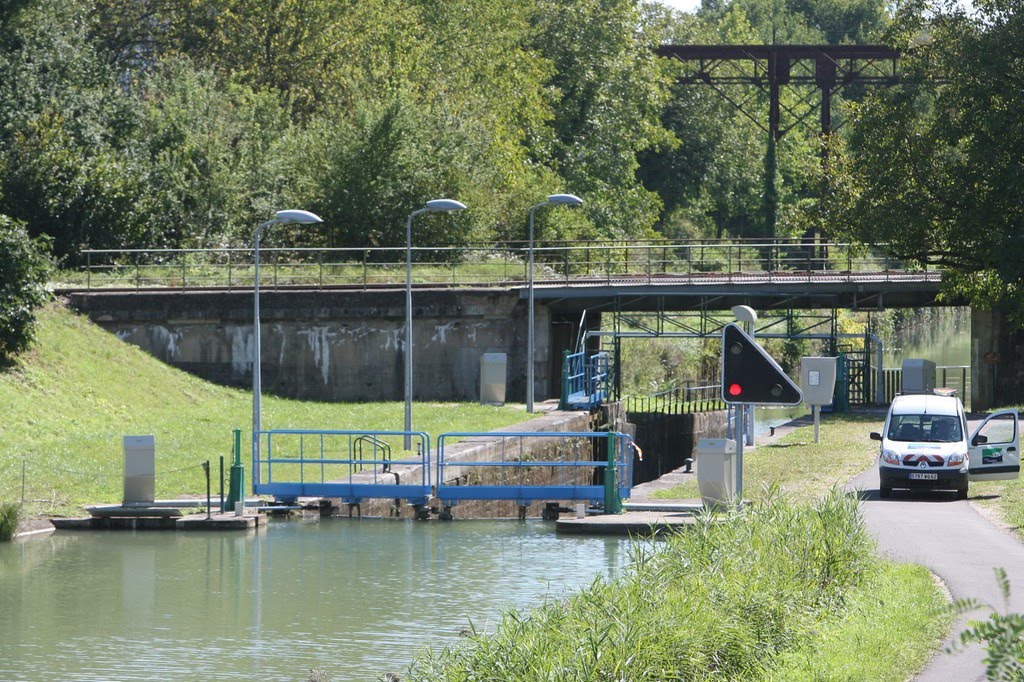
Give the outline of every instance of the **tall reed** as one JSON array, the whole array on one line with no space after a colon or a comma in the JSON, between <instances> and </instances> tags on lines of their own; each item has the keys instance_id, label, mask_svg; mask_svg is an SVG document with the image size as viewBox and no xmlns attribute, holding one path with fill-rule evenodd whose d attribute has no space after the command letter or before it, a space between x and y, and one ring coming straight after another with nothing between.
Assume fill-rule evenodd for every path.
<instances>
[{"instance_id":1,"label":"tall reed","mask_svg":"<svg viewBox=\"0 0 1024 682\"><path fill-rule=\"evenodd\" d=\"M822 622L843 608L844 596L877 567L872 543L862 524L855 499L835 490L813 506L798 506L774 494L744 511L701 517L696 524L656 545L635 545L633 564L625 576L613 583L598 579L587 588L563 601L549 603L529 613L508 612L494 634L473 634L466 642L439 650L428 650L411 667L406 680L750 680L769 674L778 654L794 648Z\"/></svg>"}]
</instances>

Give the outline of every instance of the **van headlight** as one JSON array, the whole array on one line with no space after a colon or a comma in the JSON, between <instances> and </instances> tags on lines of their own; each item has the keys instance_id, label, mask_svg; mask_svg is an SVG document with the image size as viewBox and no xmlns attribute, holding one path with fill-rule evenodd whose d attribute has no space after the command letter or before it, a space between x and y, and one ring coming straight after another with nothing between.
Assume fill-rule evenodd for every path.
<instances>
[{"instance_id":1,"label":"van headlight","mask_svg":"<svg viewBox=\"0 0 1024 682\"><path fill-rule=\"evenodd\" d=\"M962 452L959 453L954 453L949 456L947 460L947 466L959 466L963 464L968 453Z\"/></svg>"},{"instance_id":2,"label":"van headlight","mask_svg":"<svg viewBox=\"0 0 1024 682\"><path fill-rule=\"evenodd\" d=\"M881 457L884 462L891 465L898 466L901 464L899 456L895 451L887 449L883 449L881 452Z\"/></svg>"}]
</instances>

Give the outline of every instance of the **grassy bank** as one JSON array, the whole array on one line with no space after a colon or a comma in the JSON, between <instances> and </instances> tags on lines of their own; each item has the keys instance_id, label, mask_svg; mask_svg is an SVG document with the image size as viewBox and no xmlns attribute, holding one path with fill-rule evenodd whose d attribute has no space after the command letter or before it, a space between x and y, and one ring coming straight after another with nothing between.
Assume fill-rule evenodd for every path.
<instances>
[{"instance_id":1,"label":"grassy bank","mask_svg":"<svg viewBox=\"0 0 1024 682\"><path fill-rule=\"evenodd\" d=\"M871 541L858 517L856 499L833 492L814 505L795 505L785 499L768 496L743 513L706 519L695 527L670 537L664 544L639 550L632 570L615 584L597 581L580 593L525 613L508 613L494 635L473 635L463 644L422 654L404 679L414 680L789 680L854 679L903 680L922 667L947 629L948 617L933 615L945 601L924 568L888 564L875 557Z\"/></svg>"},{"instance_id":2,"label":"grassy bank","mask_svg":"<svg viewBox=\"0 0 1024 682\"><path fill-rule=\"evenodd\" d=\"M744 496L754 500L770 489L776 487L798 500L814 500L836 485L840 485L871 466L878 456L878 445L867 437L870 432L880 430L885 415L872 416L843 414L822 415L819 443L813 443L813 426L801 427L772 443L744 450ZM700 497L695 477L683 484L655 492L652 496L659 499L683 499Z\"/></svg>"},{"instance_id":3,"label":"grassy bank","mask_svg":"<svg viewBox=\"0 0 1024 682\"><path fill-rule=\"evenodd\" d=\"M38 343L13 367L0 374L0 500L20 500L24 462L27 513L65 514L84 504L120 501L122 481L121 439L125 435L152 434L156 437L157 497L206 493L201 465L207 458L215 464L221 455L230 463L233 428L244 429L243 443L247 443L252 411L251 393L218 386L169 367L56 304L41 311ZM303 402L264 396L263 423L266 428L314 428L399 430L404 420L402 403L337 404ZM521 406L492 407L466 403L454 404L416 403L415 428L432 434L457 430L488 430L522 421L526 416Z\"/></svg>"}]
</instances>

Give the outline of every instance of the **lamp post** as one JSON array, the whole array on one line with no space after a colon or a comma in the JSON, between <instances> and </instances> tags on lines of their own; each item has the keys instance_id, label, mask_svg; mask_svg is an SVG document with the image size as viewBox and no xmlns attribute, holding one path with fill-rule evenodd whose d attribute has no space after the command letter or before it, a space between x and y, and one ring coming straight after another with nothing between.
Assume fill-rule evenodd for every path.
<instances>
[{"instance_id":1,"label":"lamp post","mask_svg":"<svg viewBox=\"0 0 1024 682\"><path fill-rule=\"evenodd\" d=\"M408 216L406 230L406 257L405 335L404 374L404 430L406 434L404 438L404 450L411 450L412 412L412 303L411 290L411 237L412 221L414 217L426 213L446 212L457 211L466 209L465 205L458 201L449 199L434 199L426 202L424 207L414 211Z\"/></svg>"},{"instance_id":2,"label":"lamp post","mask_svg":"<svg viewBox=\"0 0 1024 682\"><path fill-rule=\"evenodd\" d=\"M534 214L537 209L550 205L562 205L575 206L582 205L583 201L577 196L570 194L552 194L544 201L529 208L528 287L528 319L527 378L526 408L528 413L534 413L534 368L535 346L534 319Z\"/></svg>"},{"instance_id":3,"label":"lamp post","mask_svg":"<svg viewBox=\"0 0 1024 682\"><path fill-rule=\"evenodd\" d=\"M263 231L270 226L278 224L311 224L324 222L317 215L303 210L283 210L276 213L274 218L259 225L254 232L253 241L254 263L254 337L252 447L253 463L257 461L260 449L261 413L261 338L260 323L259 260L259 244ZM254 471L254 484L256 474Z\"/></svg>"}]
</instances>

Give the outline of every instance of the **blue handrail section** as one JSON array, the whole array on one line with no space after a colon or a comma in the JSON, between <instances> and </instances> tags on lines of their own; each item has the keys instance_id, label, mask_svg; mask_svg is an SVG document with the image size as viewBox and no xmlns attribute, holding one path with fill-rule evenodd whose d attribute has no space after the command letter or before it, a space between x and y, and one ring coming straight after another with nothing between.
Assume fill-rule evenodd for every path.
<instances>
[{"instance_id":1,"label":"blue handrail section","mask_svg":"<svg viewBox=\"0 0 1024 682\"><path fill-rule=\"evenodd\" d=\"M253 492L258 495L271 495L281 501L293 501L301 497L339 498L344 502L354 504L368 498L401 498L415 505L426 504L431 494L431 452L429 435L422 432L283 429L260 431L261 448L253 464ZM412 438L413 452L402 451L399 443L403 443L406 435ZM401 474L394 470L402 466Z\"/></svg>"},{"instance_id":2,"label":"blue handrail section","mask_svg":"<svg viewBox=\"0 0 1024 682\"><path fill-rule=\"evenodd\" d=\"M577 501L604 504L606 511L617 513L621 508L621 499L630 497L632 476L632 440L628 435L616 432L457 432L441 434L437 439L438 473L435 496L448 506L464 500L509 500L524 505L537 501ZM448 484L447 480L466 481L458 485ZM462 439L459 443L449 443L452 438Z\"/></svg>"},{"instance_id":3,"label":"blue handrail section","mask_svg":"<svg viewBox=\"0 0 1024 682\"><path fill-rule=\"evenodd\" d=\"M600 405L608 398L610 379L608 352L600 352L588 356L584 351L572 354L565 354L563 364L563 388L562 395L563 409L591 409Z\"/></svg>"}]
</instances>

